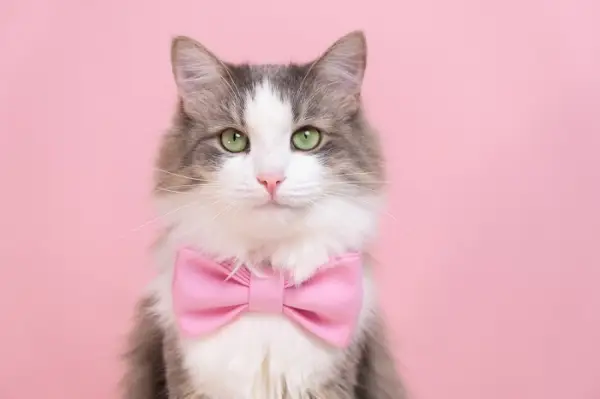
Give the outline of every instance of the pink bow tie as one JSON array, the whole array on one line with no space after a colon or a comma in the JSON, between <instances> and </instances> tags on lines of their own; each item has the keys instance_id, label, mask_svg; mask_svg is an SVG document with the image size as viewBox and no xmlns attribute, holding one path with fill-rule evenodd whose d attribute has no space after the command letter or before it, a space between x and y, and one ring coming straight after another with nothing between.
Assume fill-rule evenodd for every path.
<instances>
[{"instance_id":1,"label":"pink bow tie","mask_svg":"<svg viewBox=\"0 0 600 399\"><path fill-rule=\"evenodd\" d=\"M295 285L278 273L266 270L256 275L243 268L232 274L232 266L228 263L221 264L193 250L185 248L179 251L176 262L173 283L173 305L179 328L185 336L194 337L206 335L227 324L245 312L258 312L284 315L309 332L336 347L344 347L349 344L357 323L362 301L362 285L361 258L359 254L352 253L333 259L322 267L313 277L299 285Z\"/></svg>"}]
</instances>

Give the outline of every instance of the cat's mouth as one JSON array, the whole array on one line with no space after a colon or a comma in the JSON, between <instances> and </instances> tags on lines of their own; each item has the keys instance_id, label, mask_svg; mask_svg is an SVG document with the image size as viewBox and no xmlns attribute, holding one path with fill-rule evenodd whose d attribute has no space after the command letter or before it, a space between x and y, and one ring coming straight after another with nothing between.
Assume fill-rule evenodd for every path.
<instances>
[{"instance_id":1,"label":"cat's mouth","mask_svg":"<svg viewBox=\"0 0 600 399\"><path fill-rule=\"evenodd\" d=\"M275 210L290 209L288 210L298 209L298 207L287 204L282 203L276 200L272 199L262 204L257 206L258 209L271 210Z\"/></svg>"}]
</instances>

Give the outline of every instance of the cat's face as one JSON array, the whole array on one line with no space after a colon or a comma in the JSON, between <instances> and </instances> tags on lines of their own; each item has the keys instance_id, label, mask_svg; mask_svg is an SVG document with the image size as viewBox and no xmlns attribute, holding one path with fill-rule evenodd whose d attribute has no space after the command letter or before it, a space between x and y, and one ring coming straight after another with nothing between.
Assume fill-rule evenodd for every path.
<instances>
[{"instance_id":1,"label":"cat's face","mask_svg":"<svg viewBox=\"0 0 600 399\"><path fill-rule=\"evenodd\" d=\"M172 60L180 101L173 127L163 142L158 163L156 193L168 212L180 206L188 207L177 212L176 223L213 225L213 235L248 235L257 240L273 240L327 223L333 228L343 228L341 221L372 218L381 195L382 175L382 161L376 136L371 132L361 112L360 92L366 61L365 37L360 33L352 33L339 40L317 61L303 65L234 65L223 62L195 41L187 38L178 38L173 41Z\"/></svg>"}]
</instances>

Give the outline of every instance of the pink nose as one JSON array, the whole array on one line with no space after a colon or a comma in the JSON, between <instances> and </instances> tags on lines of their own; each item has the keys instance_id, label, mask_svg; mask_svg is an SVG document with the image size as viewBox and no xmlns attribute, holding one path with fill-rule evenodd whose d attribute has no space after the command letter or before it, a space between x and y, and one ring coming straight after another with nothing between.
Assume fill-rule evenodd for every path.
<instances>
[{"instance_id":1,"label":"pink nose","mask_svg":"<svg viewBox=\"0 0 600 399\"><path fill-rule=\"evenodd\" d=\"M257 176L257 181L262 185L263 185L271 197L274 197L275 192L284 179L284 177L280 175L273 175L263 174Z\"/></svg>"}]
</instances>

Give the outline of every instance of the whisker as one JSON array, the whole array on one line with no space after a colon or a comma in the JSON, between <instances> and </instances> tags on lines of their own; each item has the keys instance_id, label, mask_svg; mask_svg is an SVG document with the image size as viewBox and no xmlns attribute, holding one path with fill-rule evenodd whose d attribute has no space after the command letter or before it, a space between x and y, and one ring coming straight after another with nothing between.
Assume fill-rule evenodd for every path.
<instances>
[{"instance_id":1,"label":"whisker","mask_svg":"<svg viewBox=\"0 0 600 399\"><path fill-rule=\"evenodd\" d=\"M165 188L159 187L155 189L158 191L163 191L173 193L182 194L191 193L188 191L180 191L172 190Z\"/></svg>"},{"instance_id":2,"label":"whisker","mask_svg":"<svg viewBox=\"0 0 600 399\"><path fill-rule=\"evenodd\" d=\"M359 196L353 195L345 195L348 193L338 192L328 192L325 198L328 196L333 195L339 196L350 200L353 201L361 203L364 205L373 205ZM381 210L382 213L390 217L392 220L397 221L397 220L396 216L385 210Z\"/></svg>"},{"instance_id":3,"label":"whisker","mask_svg":"<svg viewBox=\"0 0 600 399\"><path fill-rule=\"evenodd\" d=\"M180 188L184 188L188 187L189 188L202 187L206 188L213 187L211 188L219 187L219 185L213 184L215 185L199 184L191 184L189 185L183 185L164 187L157 187L156 186L155 191L162 191L179 194L191 194L193 190L174 190L172 189ZM193 193L196 194L198 193Z\"/></svg>"},{"instance_id":4,"label":"whisker","mask_svg":"<svg viewBox=\"0 0 600 399\"><path fill-rule=\"evenodd\" d=\"M221 188L221 185L218 183L195 183L191 184L186 184L163 187L159 187L161 186L155 188L156 191L163 191L179 193L191 193L191 189L179 191L175 189L183 188L181 189L190 188L192 189L201 187L206 189L211 188Z\"/></svg>"},{"instance_id":5,"label":"whisker","mask_svg":"<svg viewBox=\"0 0 600 399\"><path fill-rule=\"evenodd\" d=\"M190 190L182 190L184 191L173 190L170 188L157 187L156 189L155 187L155 191L161 191L178 194L190 194L199 195L199 194ZM196 185L196 186L192 185L192 187L195 187L199 185ZM206 193L203 197L207 197ZM177 186L172 186L175 187L179 187Z\"/></svg>"},{"instance_id":6,"label":"whisker","mask_svg":"<svg viewBox=\"0 0 600 399\"><path fill-rule=\"evenodd\" d=\"M180 174L172 172L162 169L158 168L154 168L154 170L170 175L177 177L185 178L191 180L196 181L200 181L204 182L208 181L206 179L196 178Z\"/></svg>"},{"instance_id":7,"label":"whisker","mask_svg":"<svg viewBox=\"0 0 600 399\"><path fill-rule=\"evenodd\" d=\"M360 185L360 189L363 189L375 191L377 190L370 187L365 187L365 185L374 184L386 184L386 181L377 181L359 182L337 181L330 182L326 182L325 186L332 186L336 187L345 186L356 188L358 185L358 183L363 183ZM306 183L302 184L298 184L293 186L292 188L294 192L319 187L319 184L315 183Z\"/></svg>"},{"instance_id":8,"label":"whisker","mask_svg":"<svg viewBox=\"0 0 600 399\"><path fill-rule=\"evenodd\" d=\"M201 201L197 200L183 205L173 210L167 212L151 219L136 227L130 230L132 231L129 232L136 232L151 224L160 220L167 216L171 215L183 209L187 208L196 204Z\"/></svg>"},{"instance_id":9,"label":"whisker","mask_svg":"<svg viewBox=\"0 0 600 399\"><path fill-rule=\"evenodd\" d=\"M338 180L334 180L334 181L329 183L329 184L333 183L346 184L365 183L365 184L374 183L389 183L389 181L383 180L375 180L355 181L350 181Z\"/></svg>"},{"instance_id":10,"label":"whisker","mask_svg":"<svg viewBox=\"0 0 600 399\"><path fill-rule=\"evenodd\" d=\"M139 231L145 227L154 223L170 215L172 215L184 209L197 205L201 204L202 201L208 198L215 198L212 196L203 196L202 198L196 199L167 212L153 218L130 230L130 234ZM209 206L215 204L220 200L216 200L211 204L207 204L203 206ZM199 198L196 195L195 198Z\"/></svg>"},{"instance_id":11,"label":"whisker","mask_svg":"<svg viewBox=\"0 0 600 399\"><path fill-rule=\"evenodd\" d=\"M194 184L188 184L178 185L166 187L163 188L170 189L181 188L192 187L196 187L205 186L207 185L203 185L196 183L192 183Z\"/></svg>"},{"instance_id":12,"label":"whisker","mask_svg":"<svg viewBox=\"0 0 600 399\"><path fill-rule=\"evenodd\" d=\"M326 193L336 195L338 195L345 198L347 197L351 197L351 198L359 196L356 189L351 189L349 186L347 190L343 190L344 186L340 185L340 187L333 187L333 190L327 190ZM381 194L380 190L368 187L361 187L360 190L366 190L375 195L379 195Z\"/></svg>"},{"instance_id":13,"label":"whisker","mask_svg":"<svg viewBox=\"0 0 600 399\"><path fill-rule=\"evenodd\" d=\"M355 176L360 175L376 175L379 173L371 172L355 172L353 173L345 173L333 174L334 177Z\"/></svg>"},{"instance_id":14,"label":"whisker","mask_svg":"<svg viewBox=\"0 0 600 399\"><path fill-rule=\"evenodd\" d=\"M225 213L234 207L234 206L235 205L231 204L227 206L224 209L219 212L216 213L211 220L211 221L215 221L218 217ZM194 233L200 228L196 227L182 234L181 237L186 237L193 234ZM212 204L210 205L215 205L221 201L219 199Z\"/></svg>"}]
</instances>

